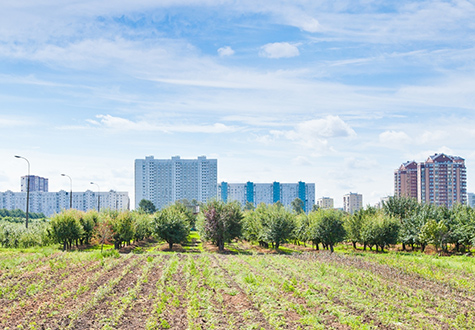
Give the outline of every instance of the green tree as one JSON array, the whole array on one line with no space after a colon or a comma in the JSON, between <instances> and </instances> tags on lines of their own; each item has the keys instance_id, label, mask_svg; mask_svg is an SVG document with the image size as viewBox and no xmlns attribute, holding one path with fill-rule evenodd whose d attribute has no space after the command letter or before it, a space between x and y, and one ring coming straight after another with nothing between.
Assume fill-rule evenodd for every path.
<instances>
[{"instance_id":1,"label":"green tree","mask_svg":"<svg viewBox=\"0 0 475 330\"><path fill-rule=\"evenodd\" d=\"M184 200L177 201L168 207L173 208L184 215L187 222L189 226L190 230L194 230L196 225L196 216L194 213L195 206L191 204L188 200L184 199Z\"/></svg>"},{"instance_id":2,"label":"green tree","mask_svg":"<svg viewBox=\"0 0 475 330\"><path fill-rule=\"evenodd\" d=\"M398 197L394 196L389 198L387 202L383 202L383 210L385 214L390 216L398 220L401 226L404 221L412 216L417 212L419 208L419 204L415 198L408 197L404 196ZM402 241L402 249L405 250L407 245Z\"/></svg>"},{"instance_id":3,"label":"green tree","mask_svg":"<svg viewBox=\"0 0 475 330\"><path fill-rule=\"evenodd\" d=\"M72 248L74 242L77 242L83 233L83 230L77 216L77 210L72 209L70 210L66 210L58 214L54 215L51 219L50 224L50 228L49 232L51 237L54 241L63 245L63 250L68 250Z\"/></svg>"},{"instance_id":4,"label":"green tree","mask_svg":"<svg viewBox=\"0 0 475 330\"><path fill-rule=\"evenodd\" d=\"M152 221L152 226L154 235L159 238L165 240L169 245L169 249L172 250L173 244L177 243L181 243L185 241L189 234L189 224L185 214L176 207L170 206L156 213Z\"/></svg>"},{"instance_id":5,"label":"green tree","mask_svg":"<svg viewBox=\"0 0 475 330\"><path fill-rule=\"evenodd\" d=\"M267 209L267 205L261 202L255 209L246 211L243 218L242 223L242 235L247 241L254 242L258 242L260 246L264 247L268 247L268 243L264 241L262 224L262 220Z\"/></svg>"},{"instance_id":6,"label":"green tree","mask_svg":"<svg viewBox=\"0 0 475 330\"><path fill-rule=\"evenodd\" d=\"M304 213L304 203L301 199L297 197L291 202L291 206L293 210L296 214Z\"/></svg>"},{"instance_id":7,"label":"green tree","mask_svg":"<svg viewBox=\"0 0 475 330\"><path fill-rule=\"evenodd\" d=\"M361 231L366 221L375 215L377 211L375 207L368 206L367 207L356 211L353 215L346 217L344 224L345 229L346 233L346 239L352 243L354 249L356 249L356 243L364 244L361 234Z\"/></svg>"},{"instance_id":8,"label":"green tree","mask_svg":"<svg viewBox=\"0 0 475 330\"><path fill-rule=\"evenodd\" d=\"M267 210L263 212L262 225L262 239L267 242L271 243L275 249L279 249L280 245L285 242L292 237L293 233L295 229L295 215L288 211L284 207L275 204L273 205L266 206Z\"/></svg>"},{"instance_id":9,"label":"green tree","mask_svg":"<svg viewBox=\"0 0 475 330\"><path fill-rule=\"evenodd\" d=\"M203 217L200 226L200 230L203 238L210 241L218 247L219 251L224 251L224 242L230 242L232 239L241 237L242 233L242 221L243 217L240 204L237 202L224 203L223 201L212 200L203 206Z\"/></svg>"},{"instance_id":10,"label":"green tree","mask_svg":"<svg viewBox=\"0 0 475 330\"><path fill-rule=\"evenodd\" d=\"M140 211L148 214L152 214L156 212L156 207L150 200L142 199L139 203L139 209Z\"/></svg>"},{"instance_id":11,"label":"green tree","mask_svg":"<svg viewBox=\"0 0 475 330\"><path fill-rule=\"evenodd\" d=\"M109 218L108 221L110 222L113 233L114 247L115 249L119 249L125 244L130 244L130 242L133 238L134 234L134 221L132 213L130 211L118 212L114 210L109 210L102 213Z\"/></svg>"},{"instance_id":12,"label":"green tree","mask_svg":"<svg viewBox=\"0 0 475 330\"><path fill-rule=\"evenodd\" d=\"M447 240L448 236L448 229L442 221L437 222L436 220L431 219L425 223L421 230L420 236L420 240L429 244L433 244L437 252L439 252L439 249L443 247Z\"/></svg>"},{"instance_id":13,"label":"green tree","mask_svg":"<svg viewBox=\"0 0 475 330\"><path fill-rule=\"evenodd\" d=\"M91 239L94 235L94 231L96 226L98 222L99 217L97 211L93 210L83 213L79 220L82 227L83 231L82 237L80 238L81 244L89 244L89 243Z\"/></svg>"},{"instance_id":14,"label":"green tree","mask_svg":"<svg viewBox=\"0 0 475 330\"><path fill-rule=\"evenodd\" d=\"M151 224L151 215L142 213L135 212L137 213L133 213L134 221L134 241L140 241L148 238L152 235Z\"/></svg>"},{"instance_id":15,"label":"green tree","mask_svg":"<svg viewBox=\"0 0 475 330\"><path fill-rule=\"evenodd\" d=\"M343 220L344 216L342 212L337 210L324 210L322 209L316 212L312 212L309 216L309 234L310 240L318 245L318 243L322 243L326 247L333 253L335 244L342 242L345 238L346 232L343 225L344 221Z\"/></svg>"},{"instance_id":16,"label":"green tree","mask_svg":"<svg viewBox=\"0 0 475 330\"><path fill-rule=\"evenodd\" d=\"M255 209L254 204L248 201L247 201L244 207L244 210L247 211L251 211Z\"/></svg>"}]
</instances>

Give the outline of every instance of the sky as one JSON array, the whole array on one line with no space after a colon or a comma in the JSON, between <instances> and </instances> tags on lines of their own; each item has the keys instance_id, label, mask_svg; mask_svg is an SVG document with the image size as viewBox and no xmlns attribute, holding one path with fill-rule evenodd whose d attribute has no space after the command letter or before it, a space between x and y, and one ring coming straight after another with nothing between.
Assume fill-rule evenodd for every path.
<instances>
[{"instance_id":1,"label":"sky","mask_svg":"<svg viewBox=\"0 0 475 330\"><path fill-rule=\"evenodd\" d=\"M272 0L135 0L17 0L0 3L0 170L0 191L20 191L20 176L27 174L27 163L13 155L25 156L31 163L31 174L49 178L50 191L69 190L69 181L61 172L72 177L74 191L97 190L90 182L96 182L102 190L128 191L134 206L134 160L148 156L165 159L178 155L184 158L208 157L218 159L218 181L237 182L307 182L316 184L316 197L333 197L337 206L341 206L343 195L350 192L362 193L364 205L377 203L380 198L394 193L393 173L404 161L424 161L431 155L442 152L466 159L468 192L475 191L472 167L475 161L475 0L470 1Z\"/></svg>"}]
</instances>

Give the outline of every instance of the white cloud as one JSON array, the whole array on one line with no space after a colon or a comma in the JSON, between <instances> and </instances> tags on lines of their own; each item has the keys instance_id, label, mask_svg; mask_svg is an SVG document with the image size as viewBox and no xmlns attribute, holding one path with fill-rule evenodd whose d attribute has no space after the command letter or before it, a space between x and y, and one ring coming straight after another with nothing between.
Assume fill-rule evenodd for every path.
<instances>
[{"instance_id":1,"label":"white cloud","mask_svg":"<svg viewBox=\"0 0 475 330\"><path fill-rule=\"evenodd\" d=\"M292 165L297 166L312 166L312 164L308 159L307 157L301 156L297 156L296 158L292 159Z\"/></svg>"},{"instance_id":2,"label":"white cloud","mask_svg":"<svg viewBox=\"0 0 475 330\"><path fill-rule=\"evenodd\" d=\"M412 142L412 140L405 132L401 131L385 131L379 135L379 139L380 143L387 147L398 148L399 148L403 145L408 144Z\"/></svg>"},{"instance_id":3,"label":"white cloud","mask_svg":"<svg viewBox=\"0 0 475 330\"><path fill-rule=\"evenodd\" d=\"M223 57L226 56L230 56L234 55L235 51L229 46L224 46L226 47L222 47L217 50L219 56Z\"/></svg>"},{"instance_id":4,"label":"white cloud","mask_svg":"<svg viewBox=\"0 0 475 330\"><path fill-rule=\"evenodd\" d=\"M86 127L82 126L72 126L62 127L60 128L67 129L103 128L120 131L153 131L173 133L175 132L186 133L231 133L240 130L241 128L234 126L230 126L220 123L200 125L175 124L163 125L155 124L151 122L143 120L139 121L134 121L124 118L108 115L97 115L98 120L88 119L85 121L95 126Z\"/></svg>"},{"instance_id":5,"label":"white cloud","mask_svg":"<svg viewBox=\"0 0 475 330\"><path fill-rule=\"evenodd\" d=\"M280 58L288 58L298 56L300 55L298 47L289 43L285 42L279 43L270 43L262 46L259 52L259 56L264 57L277 59Z\"/></svg>"},{"instance_id":6,"label":"white cloud","mask_svg":"<svg viewBox=\"0 0 475 330\"><path fill-rule=\"evenodd\" d=\"M355 131L338 116L329 115L324 118L311 120L302 122L296 125L294 130L285 132L285 136L289 139L298 142L298 143L308 147L320 149L327 149L329 144L328 143L328 138L353 138L357 135Z\"/></svg>"}]
</instances>

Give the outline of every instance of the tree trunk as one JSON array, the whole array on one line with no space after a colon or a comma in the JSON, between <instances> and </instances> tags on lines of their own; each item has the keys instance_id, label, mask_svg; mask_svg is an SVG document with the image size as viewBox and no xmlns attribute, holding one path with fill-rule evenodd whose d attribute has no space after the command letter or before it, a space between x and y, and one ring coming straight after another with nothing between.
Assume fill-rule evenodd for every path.
<instances>
[{"instance_id":1,"label":"tree trunk","mask_svg":"<svg viewBox=\"0 0 475 330\"><path fill-rule=\"evenodd\" d=\"M278 250L279 248L279 244L280 246L279 242L276 242L275 245L275 249Z\"/></svg>"},{"instance_id":2,"label":"tree trunk","mask_svg":"<svg viewBox=\"0 0 475 330\"><path fill-rule=\"evenodd\" d=\"M332 254L334 252L333 245L331 244L329 244L330 250Z\"/></svg>"},{"instance_id":3,"label":"tree trunk","mask_svg":"<svg viewBox=\"0 0 475 330\"><path fill-rule=\"evenodd\" d=\"M173 242L168 242L169 246L169 250L171 251L173 246Z\"/></svg>"},{"instance_id":4,"label":"tree trunk","mask_svg":"<svg viewBox=\"0 0 475 330\"><path fill-rule=\"evenodd\" d=\"M366 243L364 243L364 251L366 251Z\"/></svg>"},{"instance_id":5,"label":"tree trunk","mask_svg":"<svg viewBox=\"0 0 475 330\"><path fill-rule=\"evenodd\" d=\"M402 250L405 251L406 251L405 243L402 243Z\"/></svg>"},{"instance_id":6,"label":"tree trunk","mask_svg":"<svg viewBox=\"0 0 475 330\"><path fill-rule=\"evenodd\" d=\"M221 252L225 251L224 250L224 241L220 240L218 242L218 250Z\"/></svg>"},{"instance_id":7,"label":"tree trunk","mask_svg":"<svg viewBox=\"0 0 475 330\"><path fill-rule=\"evenodd\" d=\"M353 244L353 248L356 250L357 249L356 246L356 242L354 241L351 243Z\"/></svg>"}]
</instances>

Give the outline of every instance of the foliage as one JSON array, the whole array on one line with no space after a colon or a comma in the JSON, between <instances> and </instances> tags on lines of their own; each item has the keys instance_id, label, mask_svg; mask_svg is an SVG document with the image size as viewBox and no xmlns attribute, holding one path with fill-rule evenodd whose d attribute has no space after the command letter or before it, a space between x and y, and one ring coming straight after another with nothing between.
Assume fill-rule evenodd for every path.
<instances>
[{"instance_id":1,"label":"foliage","mask_svg":"<svg viewBox=\"0 0 475 330\"><path fill-rule=\"evenodd\" d=\"M89 244L89 243L91 239L94 235L94 230L99 220L99 216L96 210L90 210L89 212L83 213L80 214L79 221L81 225L83 230L82 237L80 238L81 244Z\"/></svg>"},{"instance_id":2,"label":"foliage","mask_svg":"<svg viewBox=\"0 0 475 330\"><path fill-rule=\"evenodd\" d=\"M291 202L291 206L294 212L298 214L304 213L304 203L301 199L297 197Z\"/></svg>"},{"instance_id":3,"label":"foliage","mask_svg":"<svg viewBox=\"0 0 475 330\"><path fill-rule=\"evenodd\" d=\"M230 242L232 239L241 237L242 227L242 219L243 217L240 204L237 202L230 202L226 203L214 200L207 203L203 206L203 216L200 225L201 236L206 240L210 241L214 244L218 246L219 251L224 251L224 242Z\"/></svg>"},{"instance_id":4,"label":"foliage","mask_svg":"<svg viewBox=\"0 0 475 330\"><path fill-rule=\"evenodd\" d=\"M96 225L95 232L95 236L98 240L101 245L101 252L102 254L104 244L113 237L113 231L108 217L103 217Z\"/></svg>"},{"instance_id":5,"label":"foliage","mask_svg":"<svg viewBox=\"0 0 475 330\"><path fill-rule=\"evenodd\" d=\"M352 243L354 248L356 249L356 243L363 244L363 240L361 236L361 230L364 226L365 222L370 221L369 219L375 215L377 211L374 207L367 206L366 208L363 208L355 212L353 215L349 216L345 219L344 226L346 233L346 239Z\"/></svg>"},{"instance_id":6,"label":"foliage","mask_svg":"<svg viewBox=\"0 0 475 330\"><path fill-rule=\"evenodd\" d=\"M63 250L68 250L72 248L74 242L78 245L79 238L83 235L83 230L79 218L78 211L73 209L65 210L62 212L53 216L50 223L49 233L54 241L63 245Z\"/></svg>"},{"instance_id":7,"label":"foliage","mask_svg":"<svg viewBox=\"0 0 475 330\"><path fill-rule=\"evenodd\" d=\"M134 241L138 241L143 240L148 238L152 235L151 222L151 215L147 214L139 213L135 212L137 213L133 213L134 221L134 235L133 237Z\"/></svg>"},{"instance_id":8,"label":"foliage","mask_svg":"<svg viewBox=\"0 0 475 330\"><path fill-rule=\"evenodd\" d=\"M345 239L346 233L343 223L343 218L344 216L342 212L337 210L327 210L321 209L317 211L309 213L309 239L318 247L318 243L322 243L325 247L330 248L332 253L334 245L341 242Z\"/></svg>"},{"instance_id":9,"label":"foliage","mask_svg":"<svg viewBox=\"0 0 475 330\"><path fill-rule=\"evenodd\" d=\"M142 199L139 203L139 211L143 212L147 214L152 214L156 212L156 206L150 200Z\"/></svg>"},{"instance_id":10,"label":"foliage","mask_svg":"<svg viewBox=\"0 0 475 330\"><path fill-rule=\"evenodd\" d=\"M111 210L107 212L109 217L111 226L113 233L112 238L114 241L114 245L115 249L120 249L124 244L129 244L133 238L134 234L134 218L131 211L127 211L119 212Z\"/></svg>"},{"instance_id":11,"label":"foliage","mask_svg":"<svg viewBox=\"0 0 475 330\"><path fill-rule=\"evenodd\" d=\"M176 210L184 216L190 230L194 230L196 225L196 215L194 214L194 210L196 206L188 201L189 200L184 199L184 200L177 201L173 204L168 207L175 209Z\"/></svg>"},{"instance_id":12,"label":"foliage","mask_svg":"<svg viewBox=\"0 0 475 330\"><path fill-rule=\"evenodd\" d=\"M173 247L173 244L177 243L181 243L185 241L190 231L189 223L187 217L186 213L178 208L172 205L156 213L152 221L153 232L155 236L164 240L169 244L170 251Z\"/></svg>"},{"instance_id":13,"label":"foliage","mask_svg":"<svg viewBox=\"0 0 475 330\"><path fill-rule=\"evenodd\" d=\"M263 205L260 217L262 231L261 236L264 241L272 244L275 249L278 249L281 244L292 238L295 228L295 215L276 203L273 205Z\"/></svg>"},{"instance_id":14,"label":"foliage","mask_svg":"<svg viewBox=\"0 0 475 330\"><path fill-rule=\"evenodd\" d=\"M6 217L19 219L19 220L23 221L26 217L26 212L25 212L20 209L9 210L7 209L0 209L0 218L6 218ZM42 213L39 213L29 212L28 215L29 215L29 219L43 219L47 217Z\"/></svg>"},{"instance_id":15,"label":"foliage","mask_svg":"<svg viewBox=\"0 0 475 330\"><path fill-rule=\"evenodd\" d=\"M11 222L2 220L0 222L0 246L7 248L26 248L36 246L45 246L52 243L47 231L49 224L42 222L32 221L27 229L22 223Z\"/></svg>"},{"instance_id":16,"label":"foliage","mask_svg":"<svg viewBox=\"0 0 475 330\"><path fill-rule=\"evenodd\" d=\"M394 244L398 243L398 237L400 225L398 220L381 212L377 212L375 216L369 218L368 221L364 222L361 232L361 238L364 245L369 247L376 246L377 251L379 246L383 252L385 247Z\"/></svg>"}]
</instances>

